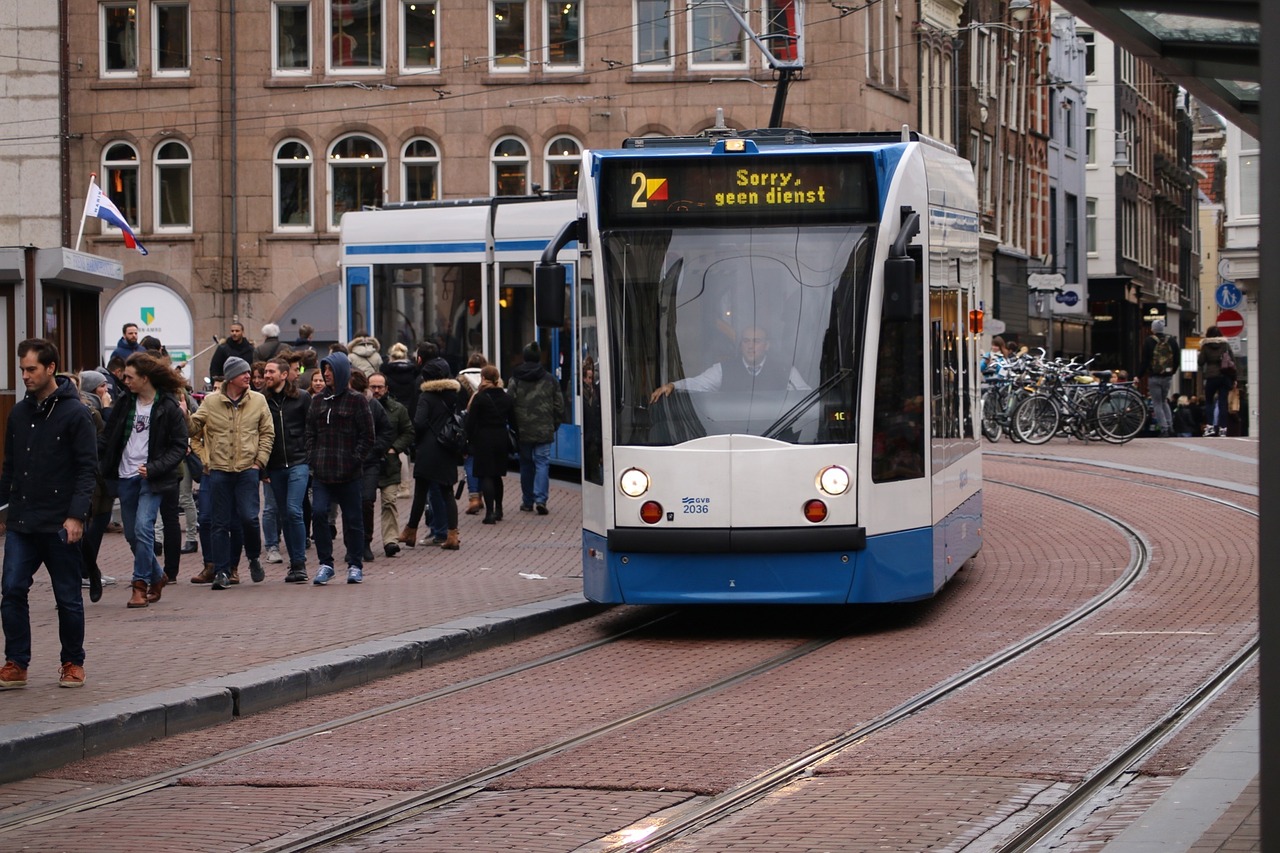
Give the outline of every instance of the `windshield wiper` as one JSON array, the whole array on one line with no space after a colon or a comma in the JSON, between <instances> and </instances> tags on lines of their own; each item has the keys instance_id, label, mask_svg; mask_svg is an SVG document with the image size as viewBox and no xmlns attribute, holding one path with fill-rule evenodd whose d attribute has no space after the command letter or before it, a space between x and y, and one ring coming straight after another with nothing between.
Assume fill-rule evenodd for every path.
<instances>
[{"instance_id":1,"label":"windshield wiper","mask_svg":"<svg viewBox=\"0 0 1280 853\"><path fill-rule=\"evenodd\" d=\"M776 438L784 431L790 429L798 419L831 389L852 374L852 368L842 368L838 372L815 388L773 423L761 436L768 438Z\"/></svg>"}]
</instances>

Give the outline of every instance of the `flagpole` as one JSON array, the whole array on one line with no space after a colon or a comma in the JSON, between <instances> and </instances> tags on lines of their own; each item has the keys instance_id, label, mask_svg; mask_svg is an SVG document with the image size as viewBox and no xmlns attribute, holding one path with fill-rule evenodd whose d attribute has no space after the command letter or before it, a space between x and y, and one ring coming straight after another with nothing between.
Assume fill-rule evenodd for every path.
<instances>
[{"instance_id":1,"label":"flagpole","mask_svg":"<svg viewBox=\"0 0 1280 853\"><path fill-rule=\"evenodd\" d=\"M83 211L76 243L75 246L75 251L79 251L80 245L82 240L85 223L87 216L88 192L86 195L86 206ZM91 173L90 187L91 189L96 180L96 173Z\"/></svg>"}]
</instances>

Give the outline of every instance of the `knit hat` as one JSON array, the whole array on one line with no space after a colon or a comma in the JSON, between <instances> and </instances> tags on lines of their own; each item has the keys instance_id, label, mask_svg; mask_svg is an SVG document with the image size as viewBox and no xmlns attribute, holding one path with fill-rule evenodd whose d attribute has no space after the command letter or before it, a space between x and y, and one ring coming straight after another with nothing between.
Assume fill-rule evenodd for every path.
<instances>
[{"instance_id":1,"label":"knit hat","mask_svg":"<svg viewBox=\"0 0 1280 853\"><path fill-rule=\"evenodd\" d=\"M81 389L86 392L91 393L104 384L106 380L102 373L95 370L86 370L81 372L80 377L80 381Z\"/></svg>"},{"instance_id":2,"label":"knit hat","mask_svg":"<svg viewBox=\"0 0 1280 853\"><path fill-rule=\"evenodd\" d=\"M525 362L538 362L541 358L541 349L536 340L526 345L523 349L522 355Z\"/></svg>"},{"instance_id":3,"label":"knit hat","mask_svg":"<svg viewBox=\"0 0 1280 853\"><path fill-rule=\"evenodd\" d=\"M223 368L223 376L224 380L229 381L243 374L250 372L251 368L249 363L246 360L233 356L226 359Z\"/></svg>"},{"instance_id":4,"label":"knit hat","mask_svg":"<svg viewBox=\"0 0 1280 853\"><path fill-rule=\"evenodd\" d=\"M1155 320L1152 324L1152 331L1157 334L1161 334L1165 332L1166 325L1163 320Z\"/></svg>"}]
</instances>

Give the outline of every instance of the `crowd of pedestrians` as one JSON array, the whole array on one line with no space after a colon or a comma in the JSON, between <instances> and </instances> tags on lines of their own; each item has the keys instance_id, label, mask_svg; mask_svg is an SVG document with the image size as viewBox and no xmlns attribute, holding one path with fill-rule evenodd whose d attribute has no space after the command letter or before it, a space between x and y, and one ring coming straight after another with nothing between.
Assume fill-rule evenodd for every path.
<instances>
[{"instance_id":1,"label":"crowd of pedestrians","mask_svg":"<svg viewBox=\"0 0 1280 853\"><path fill-rule=\"evenodd\" d=\"M320 356L305 325L293 345L280 342L278 325L267 324L256 347L237 321L210 360L214 388L199 400L155 337L140 338L137 324L126 324L106 366L67 373L56 345L41 339L24 340L17 349L26 394L9 415L0 485L0 531L5 537L2 608L5 650L0 689L24 688L32 654L27 593L41 564L49 572L58 609L62 687L85 683L83 587L95 603L114 579L102 576L97 559L118 502L121 531L133 555L127 608L155 606L178 576L180 555L200 552L203 566L189 580L222 592L238 584L243 561L254 584L267 580L267 565L288 561L282 581L325 586L344 568L347 584L361 584L377 549L386 560L419 545L461 550L458 498L468 490L467 515L484 514L482 524L496 524L503 519L503 480L513 457L519 458L522 510L547 515L550 448L564 408L559 386L542 365L538 344L529 344L508 385L479 352L456 375L431 341L413 351L397 342L383 358L376 338L362 334ZM407 465L413 487L409 516L401 528L398 503ZM334 554L340 527L342 555Z\"/></svg>"}]
</instances>

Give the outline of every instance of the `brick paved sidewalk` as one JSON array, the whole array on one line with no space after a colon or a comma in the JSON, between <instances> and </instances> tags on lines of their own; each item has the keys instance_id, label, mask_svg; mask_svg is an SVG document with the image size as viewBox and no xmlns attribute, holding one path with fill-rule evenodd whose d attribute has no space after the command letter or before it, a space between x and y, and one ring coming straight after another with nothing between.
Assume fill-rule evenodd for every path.
<instances>
[{"instance_id":1,"label":"brick paved sidewalk","mask_svg":"<svg viewBox=\"0 0 1280 853\"><path fill-rule=\"evenodd\" d=\"M103 572L118 579L95 605L85 596L87 685L79 690L58 689L59 649L55 606L47 574L39 572L30 594L33 652L27 689L0 692L0 721L15 723L204 680L308 654L338 649L470 616L581 592L581 509L578 485L552 481L549 516L518 512L518 479L514 474L505 481L512 509L498 525L482 526L479 516L460 515L461 549L454 553L423 545L386 559L375 541L376 561L366 564L364 584L346 585L343 571L327 587L282 582L288 564L264 564L268 580L253 585L245 565L240 568L242 583L222 592L188 582L202 568L201 554L184 555L178 582L166 587L161 601L145 609L126 610L132 559L123 535L107 534L100 559ZM313 549L308 552L308 573L313 577L317 568ZM401 499L401 519L408 516L408 499Z\"/></svg>"}]
</instances>

